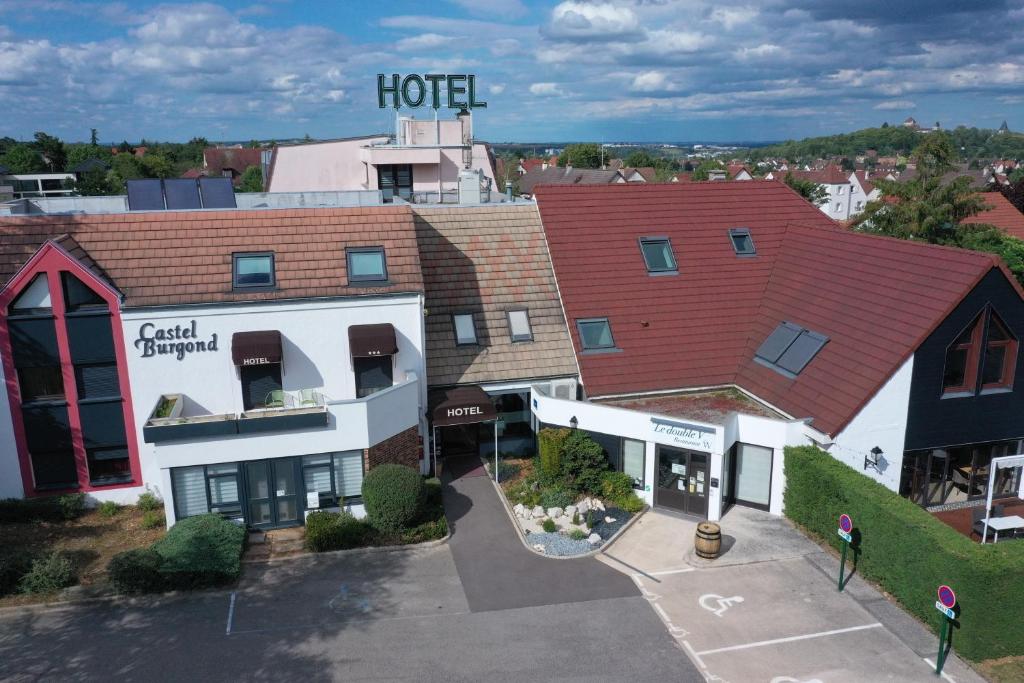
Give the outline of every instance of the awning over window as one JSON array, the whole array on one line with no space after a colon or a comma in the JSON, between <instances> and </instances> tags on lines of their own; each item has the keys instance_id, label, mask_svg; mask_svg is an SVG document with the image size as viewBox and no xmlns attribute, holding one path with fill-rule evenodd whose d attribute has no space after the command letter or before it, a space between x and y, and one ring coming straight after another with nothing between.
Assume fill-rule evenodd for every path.
<instances>
[{"instance_id":1,"label":"awning over window","mask_svg":"<svg viewBox=\"0 0 1024 683\"><path fill-rule=\"evenodd\" d=\"M348 327L350 351L352 357L369 357L393 355L398 352L395 329L390 323L353 326Z\"/></svg>"},{"instance_id":2,"label":"awning over window","mask_svg":"<svg viewBox=\"0 0 1024 683\"><path fill-rule=\"evenodd\" d=\"M480 386L461 386L437 392L432 397L431 403L437 402L432 412L434 426L445 426L477 423L496 419L497 413L492 399Z\"/></svg>"},{"instance_id":3,"label":"awning over window","mask_svg":"<svg viewBox=\"0 0 1024 683\"><path fill-rule=\"evenodd\" d=\"M269 331L259 331L234 333L232 337L232 357L234 364L238 366L261 365L282 362L282 345L279 331L271 330Z\"/></svg>"}]
</instances>

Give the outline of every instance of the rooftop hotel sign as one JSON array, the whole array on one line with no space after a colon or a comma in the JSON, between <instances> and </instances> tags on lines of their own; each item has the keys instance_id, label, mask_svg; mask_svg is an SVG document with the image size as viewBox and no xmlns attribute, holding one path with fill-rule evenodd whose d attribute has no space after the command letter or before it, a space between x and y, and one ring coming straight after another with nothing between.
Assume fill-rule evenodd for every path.
<instances>
[{"instance_id":1,"label":"rooftop hotel sign","mask_svg":"<svg viewBox=\"0 0 1024 683\"><path fill-rule=\"evenodd\" d=\"M476 90L475 75L459 75L427 74L422 76L413 74L402 77L398 74L377 74L378 108L390 108L398 109L402 107L417 108L429 103L432 108L438 109L444 106L451 109L463 109L486 108L488 103L476 99ZM442 83L446 91L446 98L441 97Z\"/></svg>"}]
</instances>

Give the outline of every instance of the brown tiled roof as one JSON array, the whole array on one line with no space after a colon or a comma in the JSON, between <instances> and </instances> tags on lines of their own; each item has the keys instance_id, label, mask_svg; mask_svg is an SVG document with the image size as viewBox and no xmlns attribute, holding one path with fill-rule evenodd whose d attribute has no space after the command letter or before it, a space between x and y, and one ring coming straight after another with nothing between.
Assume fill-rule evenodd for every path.
<instances>
[{"instance_id":1,"label":"brown tiled roof","mask_svg":"<svg viewBox=\"0 0 1024 683\"><path fill-rule=\"evenodd\" d=\"M789 172L795 177L800 179L809 180L821 184L850 184L850 173L842 170L839 166L834 165L830 165L823 169L808 171L793 170Z\"/></svg>"},{"instance_id":2,"label":"brown tiled roof","mask_svg":"<svg viewBox=\"0 0 1024 683\"><path fill-rule=\"evenodd\" d=\"M961 221L965 224L988 224L999 228L1008 234L1019 239L1024 239L1024 215L1004 196L998 192L988 192L980 195L987 206L992 207Z\"/></svg>"},{"instance_id":3,"label":"brown tiled roof","mask_svg":"<svg viewBox=\"0 0 1024 683\"><path fill-rule=\"evenodd\" d=\"M204 168L209 175L220 175L224 169L231 169L240 174L247 168L251 166L259 166L261 162L261 149L257 148L212 147L204 149Z\"/></svg>"},{"instance_id":4,"label":"brown tiled roof","mask_svg":"<svg viewBox=\"0 0 1024 683\"><path fill-rule=\"evenodd\" d=\"M426 338L428 379L433 386L577 375L577 369L547 251L539 213L533 203L507 206L442 208L415 207L414 214L426 293ZM452 314L474 312L479 346L456 346ZM510 339L507 310L527 307L534 341L513 343Z\"/></svg>"},{"instance_id":5,"label":"brown tiled roof","mask_svg":"<svg viewBox=\"0 0 1024 683\"><path fill-rule=\"evenodd\" d=\"M89 258L125 296L125 307L232 302L422 291L423 286L411 210L406 206L230 211L150 212L97 215L0 217L0 280L5 284L45 241L67 235L74 243L60 242L80 260ZM232 252L274 251L277 288L266 292L232 292ZM348 287L345 248L353 246L384 246L390 283L382 287Z\"/></svg>"},{"instance_id":6,"label":"brown tiled roof","mask_svg":"<svg viewBox=\"0 0 1024 683\"><path fill-rule=\"evenodd\" d=\"M610 184L622 177L619 171L604 169L585 169L550 166L546 169L535 168L528 171L519 179L518 185L520 193L531 194L536 186L545 185Z\"/></svg>"}]
</instances>

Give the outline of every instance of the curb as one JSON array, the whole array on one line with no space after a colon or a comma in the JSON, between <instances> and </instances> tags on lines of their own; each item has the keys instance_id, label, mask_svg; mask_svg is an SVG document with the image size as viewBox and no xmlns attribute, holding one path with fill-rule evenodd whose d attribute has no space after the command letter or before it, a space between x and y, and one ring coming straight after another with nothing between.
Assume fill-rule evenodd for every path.
<instances>
[{"instance_id":1,"label":"curb","mask_svg":"<svg viewBox=\"0 0 1024 683\"><path fill-rule=\"evenodd\" d=\"M172 591L160 593L138 594L125 594L115 593L100 595L78 597L35 603L30 603L0 607L0 615L16 612L25 612L66 609L78 606L103 603L122 603L131 606L138 606L143 607L157 602L200 595L227 595L235 589L237 582L231 587L220 587L201 589L193 591Z\"/></svg>"},{"instance_id":2,"label":"curb","mask_svg":"<svg viewBox=\"0 0 1024 683\"><path fill-rule=\"evenodd\" d=\"M291 561L297 559L327 557L407 551L437 547L447 543L451 536L450 530L443 538L412 544L405 544L386 546L372 546L320 552L313 552L307 551L283 557L273 558L242 560L243 565L267 564Z\"/></svg>"},{"instance_id":3,"label":"curb","mask_svg":"<svg viewBox=\"0 0 1024 683\"><path fill-rule=\"evenodd\" d=\"M513 526L517 536L524 547L534 554L548 559L559 560L571 560L591 557L595 557L613 544L619 537L626 530L650 508L646 505L641 511L637 513L609 539L596 548L585 553L567 556L549 555L538 551L527 543L526 535L519 524L500 485L488 475L488 479L496 491L508 517Z\"/></svg>"}]
</instances>

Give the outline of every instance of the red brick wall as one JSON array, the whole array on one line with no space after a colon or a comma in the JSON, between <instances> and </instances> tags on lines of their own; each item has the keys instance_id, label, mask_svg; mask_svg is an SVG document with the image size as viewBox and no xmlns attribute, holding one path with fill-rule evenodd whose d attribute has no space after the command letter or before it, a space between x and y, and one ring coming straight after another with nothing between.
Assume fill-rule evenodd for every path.
<instances>
[{"instance_id":1,"label":"red brick wall","mask_svg":"<svg viewBox=\"0 0 1024 683\"><path fill-rule=\"evenodd\" d=\"M404 465L419 471L419 435L417 427L413 427L398 434L365 450L364 453L366 472L380 464L389 463Z\"/></svg>"}]
</instances>

